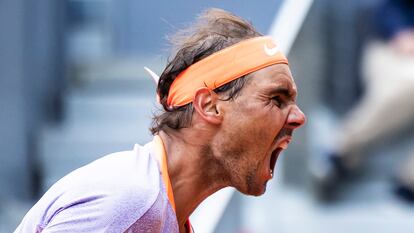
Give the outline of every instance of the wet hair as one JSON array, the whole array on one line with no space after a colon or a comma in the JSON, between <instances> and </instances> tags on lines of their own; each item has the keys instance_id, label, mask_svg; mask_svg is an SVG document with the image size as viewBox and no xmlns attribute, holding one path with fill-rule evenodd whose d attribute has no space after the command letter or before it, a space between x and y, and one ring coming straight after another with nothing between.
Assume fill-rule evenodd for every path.
<instances>
[{"instance_id":1,"label":"wet hair","mask_svg":"<svg viewBox=\"0 0 414 233\"><path fill-rule=\"evenodd\" d=\"M175 108L168 107L167 100L170 86L179 74L191 65L216 52L239 42L251 38L261 36L250 23L245 20L226 11L219 9L209 9L202 13L193 25L180 31L170 38L173 52L160 78L157 86L157 90L163 109L154 115L152 125L150 129L151 133L155 135L162 130L166 131L170 129L177 130L190 126L192 118L193 110L192 103ZM246 75L213 90L215 92L219 94L220 98L230 101L237 97L247 80Z\"/></svg>"}]
</instances>

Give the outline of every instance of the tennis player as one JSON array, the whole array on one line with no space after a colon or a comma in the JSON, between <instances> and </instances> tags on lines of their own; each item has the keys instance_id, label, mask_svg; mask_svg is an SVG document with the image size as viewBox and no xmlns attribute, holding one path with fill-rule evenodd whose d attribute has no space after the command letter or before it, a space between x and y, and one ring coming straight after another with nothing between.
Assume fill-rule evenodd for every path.
<instances>
[{"instance_id":1,"label":"tennis player","mask_svg":"<svg viewBox=\"0 0 414 233\"><path fill-rule=\"evenodd\" d=\"M157 93L163 109L154 119L151 131L155 138L144 146L136 145L132 150L110 154L72 172L53 185L26 215L15 232L181 232L194 232L188 218L202 201L218 190L230 186L245 194L258 196L265 192L267 183L273 176L276 161L282 150L286 149L292 138L293 131L304 124L305 116L296 104L297 89L288 65L288 61L272 38L259 34L250 23L228 12L217 9L210 9L203 13L191 27L177 33L173 41L173 53L158 82Z\"/></svg>"}]
</instances>

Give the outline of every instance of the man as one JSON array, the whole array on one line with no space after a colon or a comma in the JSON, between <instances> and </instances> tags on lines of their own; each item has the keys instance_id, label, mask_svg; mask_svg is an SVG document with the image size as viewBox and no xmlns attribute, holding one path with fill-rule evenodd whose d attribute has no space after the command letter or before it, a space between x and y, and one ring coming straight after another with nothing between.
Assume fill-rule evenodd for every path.
<instances>
[{"instance_id":1,"label":"man","mask_svg":"<svg viewBox=\"0 0 414 233\"><path fill-rule=\"evenodd\" d=\"M247 195L260 195L265 192L266 184L272 177L275 164L279 154L291 140L293 130L304 124L305 117L296 104L296 87L285 58L271 38L262 36L246 21L223 10L213 9L204 13L196 24L189 29L178 34L175 41L175 54L160 77L157 89L159 100L164 109L154 120L151 130L154 135L154 140L142 147L138 145L131 151L117 153L106 156L69 174L54 185L26 215L15 232L104 232L193 232L188 219L198 205L210 195L222 188L231 186Z\"/></svg>"}]
</instances>

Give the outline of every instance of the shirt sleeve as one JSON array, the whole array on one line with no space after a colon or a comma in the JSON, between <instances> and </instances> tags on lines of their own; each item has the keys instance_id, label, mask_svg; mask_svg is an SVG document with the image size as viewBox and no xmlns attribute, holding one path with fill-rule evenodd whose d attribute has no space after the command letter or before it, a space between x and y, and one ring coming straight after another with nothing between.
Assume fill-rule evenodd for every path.
<instances>
[{"instance_id":1,"label":"shirt sleeve","mask_svg":"<svg viewBox=\"0 0 414 233\"><path fill-rule=\"evenodd\" d=\"M123 190L120 195L113 195L109 196L101 195L96 195L79 199L62 208L59 208L53 215L49 222L43 228L42 232L46 233L63 232L83 232L87 233L108 232L124 232L135 222L143 216L148 211L155 201L154 196L157 196L147 190L140 190L140 192L136 192L136 190Z\"/></svg>"},{"instance_id":2,"label":"shirt sleeve","mask_svg":"<svg viewBox=\"0 0 414 233\"><path fill-rule=\"evenodd\" d=\"M133 151L119 152L106 156L72 172L54 184L28 212L15 232L24 233L31 232L92 232L123 232L144 215L149 210L156 200L160 191L159 184L160 177L156 162L152 160L148 153L139 147L135 147Z\"/></svg>"}]
</instances>

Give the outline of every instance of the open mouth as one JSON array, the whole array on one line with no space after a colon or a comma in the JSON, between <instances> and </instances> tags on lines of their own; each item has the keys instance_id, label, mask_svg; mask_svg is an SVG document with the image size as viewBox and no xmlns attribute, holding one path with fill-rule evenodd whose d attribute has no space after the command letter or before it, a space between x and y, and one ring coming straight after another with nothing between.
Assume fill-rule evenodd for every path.
<instances>
[{"instance_id":1,"label":"open mouth","mask_svg":"<svg viewBox=\"0 0 414 233\"><path fill-rule=\"evenodd\" d=\"M271 155L270 162L269 166L271 171L271 175L273 176L274 169L276 164L277 159L279 155L282 150L283 149L279 147L273 151Z\"/></svg>"},{"instance_id":2,"label":"open mouth","mask_svg":"<svg viewBox=\"0 0 414 233\"><path fill-rule=\"evenodd\" d=\"M282 140L276 149L272 151L269 166L271 175L273 178L274 169L278 158L280 154L283 150L287 149L289 143L291 139L292 138L287 138L284 140Z\"/></svg>"}]
</instances>

